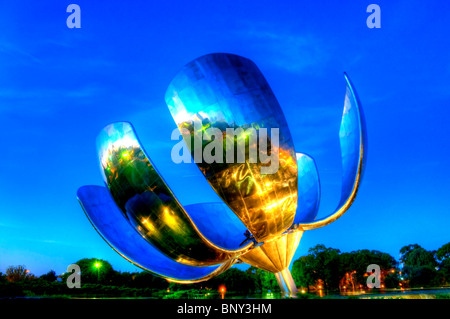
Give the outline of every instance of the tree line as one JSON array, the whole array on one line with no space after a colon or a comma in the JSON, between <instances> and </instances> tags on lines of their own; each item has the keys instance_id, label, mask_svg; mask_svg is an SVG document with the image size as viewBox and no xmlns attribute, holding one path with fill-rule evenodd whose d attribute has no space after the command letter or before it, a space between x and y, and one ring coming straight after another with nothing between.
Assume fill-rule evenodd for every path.
<instances>
[{"instance_id":1,"label":"tree line","mask_svg":"<svg viewBox=\"0 0 450 319\"><path fill-rule=\"evenodd\" d=\"M367 277L372 273L368 273L367 267L373 263L381 267L382 288L405 288L446 286L450 284L450 242L435 251L429 251L417 244L408 245L400 248L400 261L398 262L389 254L374 250L359 250L347 253L341 253L339 249L330 248L320 245L310 248L307 255L299 258L293 263L292 274L297 286L316 289L320 287L327 290L336 290L341 289L349 282L355 284L359 287L367 287Z\"/></svg>"},{"instance_id":2,"label":"tree line","mask_svg":"<svg viewBox=\"0 0 450 319\"><path fill-rule=\"evenodd\" d=\"M129 295L137 297L162 297L179 292L185 297L188 290L200 294L217 295L220 287L226 287L226 294L243 294L272 291L277 291L278 287L275 276L271 273L252 267L244 271L236 268L232 268L218 276L207 281L190 284L181 284L173 283L144 271L138 272L122 272L114 270L110 263L106 260L91 258L84 258L74 263L80 267L81 277L81 289L69 289L66 285L67 280L71 273L65 273L58 276L53 269L38 277L29 272L24 265L8 267L5 274L0 273L0 297L11 296L11 292L16 296L24 296L23 291L32 292L37 295L52 295L113 296L125 296ZM112 287L120 287L125 289L116 289Z\"/></svg>"},{"instance_id":3,"label":"tree line","mask_svg":"<svg viewBox=\"0 0 450 319\"><path fill-rule=\"evenodd\" d=\"M435 251L428 251L419 245L415 244L405 246L400 249L400 264L389 254L374 250L361 250L341 253L339 249L331 248L320 244L309 249L308 254L294 261L291 272L297 287L308 290L320 288L331 291L341 289L350 283L366 287L367 274L367 265L376 264L381 267L383 285L386 288L439 286L450 285L450 242ZM173 292L190 289L205 292L217 292L219 288L225 286L228 293L242 294L271 292L278 292L279 288L274 274L251 266L245 271L235 268L231 268L222 274L207 281L188 285L169 282L148 272L122 272L114 270L109 262L101 259L86 258L75 262L81 268L81 280L82 286L98 287L102 286L125 287L133 289L133 294L137 295L145 289L145 293L150 295L156 291ZM23 266L11 266L6 269L5 275L0 272L0 284L11 283L26 283L28 288L32 290L36 287L45 287L49 292L56 286L65 293L74 293L76 289L64 289L69 273L58 275L52 270L45 274L38 277L34 275Z\"/></svg>"}]
</instances>

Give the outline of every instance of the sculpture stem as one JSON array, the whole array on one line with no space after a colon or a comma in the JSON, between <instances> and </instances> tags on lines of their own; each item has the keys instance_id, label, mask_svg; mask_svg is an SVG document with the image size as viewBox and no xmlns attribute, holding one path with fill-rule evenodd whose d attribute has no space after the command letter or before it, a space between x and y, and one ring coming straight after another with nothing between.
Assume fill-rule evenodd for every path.
<instances>
[{"instance_id":1,"label":"sculpture stem","mask_svg":"<svg viewBox=\"0 0 450 319\"><path fill-rule=\"evenodd\" d=\"M284 268L286 269L274 274L280 287L282 295L286 297L289 297L296 298L298 291L292 276L288 268Z\"/></svg>"},{"instance_id":2,"label":"sculpture stem","mask_svg":"<svg viewBox=\"0 0 450 319\"><path fill-rule=\"evenodd\" d=\"M281 275L281 272L277 272L279 273L275 273L275 276L278 283L280 287L281 293L282 295L286 295L288 291L286 286Z\"/></svg>"}]
</instances>

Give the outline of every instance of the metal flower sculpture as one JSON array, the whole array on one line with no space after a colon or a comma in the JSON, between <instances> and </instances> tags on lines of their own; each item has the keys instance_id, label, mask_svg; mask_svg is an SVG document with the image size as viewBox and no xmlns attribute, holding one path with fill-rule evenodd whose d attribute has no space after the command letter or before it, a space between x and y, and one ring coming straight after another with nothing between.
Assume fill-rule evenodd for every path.
<instances>
[{"instance_id":1,"label":"metal flower sculpture","mask_svg":"<svg viewBox=\"0 0 450 319\"><path fill-rule=\"evenodd\" d=\"M83 186L77 191L78 198L89 220L106 242L124 258L143 269L173 282L190 283L206 280L223 272L237 262L243 262L274 273L284 293L295 294L297 290L288 268L304 231L321 227L333 222L345 213L354 201L362 175L366 150L365 126L360 104L349 78L345 75L346 91L343 115L339 134L341 147L343 174L341 199L335 212L324 218L316 220L320 197L319 176L313 159L308 155L296 152L284 115L266 80L253 62L240 56L228 54L210 54L199 58L186 65L169 85L166 94L166 102L192 156L196 157L209 146L205 139L192 146L190 142L198 138L196 134L208 128L219 129L225 137L228 128L236 129L232 141L242 140L246 148L244 161L232 152L232 161L196 161L197 165L211 186L224 202L218 203L204 203L182 206L140 144L133 127L127 122L114 123L104 128L98 137L97 144L101 170L106 186ZM278 170L267 173L262 169L269 164L261 157L252 161L248 159L249 153L262 147L257 139L248 139L248 129L253 129L259 137L263 130L278 128L278 140L270 139L266 143L272 146L271 154L277 154ZM200 128L193 126L194 121L201 122Z\"/></svg>"}]
</instances>

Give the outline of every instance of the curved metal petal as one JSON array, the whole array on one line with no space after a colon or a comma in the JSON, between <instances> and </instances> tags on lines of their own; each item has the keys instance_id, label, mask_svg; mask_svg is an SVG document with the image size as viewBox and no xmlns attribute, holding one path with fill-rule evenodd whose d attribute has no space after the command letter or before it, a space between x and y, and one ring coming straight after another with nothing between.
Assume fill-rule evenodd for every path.
<instances>
[{"instance_id":1,"label":"curved metal petal","mask_svg":"<svg viewBox=\"0 0 450 319\"><path fill-rule=\"evenodd\" d=\"M166 256L146 241L130 224L123 215L111 197L110 193L105 187L97 186L82 186L77 193L78 199L87 217L95 229L108 244L125 259L139 267L156 275L172 281L186 283L207 280L221 273L230 267L234 262L234 260L230 260L219 266L199 267L184 265L176 262Z\"/></svg>"},{"instance_id":2,"label":"curved metal petal","mask_svg":"<svg viewBox=\"0 0 450 319\"><path fill-rule=\"evenodd\" d=\"M310 223L302 223L298 226L305 230L318 228L329 224L343 215L349 208L355 199L357 192L363 173L367 147L367 142L365 122L360 103L352 84L346 73L344 74L346 82L346 92L344 108L339 135L340 139L342 162L343 177L342 184L341 199L337 209L334 213L326 217Z\"/></svg>"},{"instance_id":3,"label":"curved metal petal","mask_svg":"<svg viewBox=\"0 0 450 319\"><path fill-rule=\"evenodd\" d=\"M292 139L283 113L273 93L261 72L253 62L237 55L218 53L203 56L187 64L170 83L166 93L166 101L173 118L180 129L189 131L188 135L183 135L196 163L215 191L236 214L259 242L273 238L281 234L289 228L293 222L297 204L297 167ZM220 144L218 151L225 151L217 157L222 163L202 161L202 155L210 145L203 140L214 130L221 132L214 138L226 136L226 143ZM279 158L278 166L275 158L270 161L277 169L265 171L269 164L263 164L261 153L265 155L271 154ZM266 128L271 137L267 140L262 138L267 145L262 146L261 138ZM266 146L273 147L272 152L266 152ZM260 154L258 160L251 156L256 153ZM278 128L279 141L274 135ZM234 144L238 145L235 153ZM244 152L239 145L245 147ZM228 147L230 142L234 147Z\"/></svg>"},{"instance_id":4,"label":"curved metal petal","mask_svg":"<svg viewBox=\"0 0 450 319\"><path fill-rule=\"evenodd\" d=\"M250 248L251 243L237 250L227 250L215 245L206 238L198 229L164 181L142 148L130 123L121 122L108 125L99 135L97 141L101 169L104 180L116 204L130 222L142 236L167 256L183 264L195 266L218 265L245 252ZM210 218L214 218L214 212L210 212Z\"/></svg>"},{"instance_id":5,"label":"curved metal petal","mask_svg":"<svg viewBox=\"0 0 450 319\"><path fill-rule=\"evenodd\" d=\"M298 223L311 222L316 218L318 212L320 199L320 185L318 173L314 159L305 154L297 153L298 181L298 198L297 211L294 220L294 227L296 227Z\"/></svg>"},{"instance_id":6,"label":"curved metal petal","mask_svg":"<svg viewBox=\"0 0 450 319\"><path fill-rule=\"evenodd\" d=\"M200 203L198 204L185 205L184 208L201 233L216 245L225 249L234 250L238 249L248 242L248 238L246 238L245 234L248 230L235 214L231 211L227 205L223 203Z\"/></svg>"}]
</instances>

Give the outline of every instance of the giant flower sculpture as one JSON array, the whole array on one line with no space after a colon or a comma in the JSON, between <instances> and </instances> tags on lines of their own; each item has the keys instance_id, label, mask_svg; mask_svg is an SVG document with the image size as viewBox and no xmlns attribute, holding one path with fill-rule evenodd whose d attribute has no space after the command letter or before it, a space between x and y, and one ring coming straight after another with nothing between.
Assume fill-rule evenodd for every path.
<instances>
[{"instance_id":1,"label":"giant flower sculpture","mask_svg":"<svg viewBox=\"0 0 450 319\"><path fill-rule=\"evenodd\" d=\"M247 150L241 160L234 154L231 161L196 161L199 169L223 202L182 206L141 145L131 124L126 122L113 123L102 130L97 140L100 167L106 186L83 186L77 191L78 199L93 226L111 247L127 260L145 270L174 282L189 283L206 280L223 272L237 262L243 262L274 273L283 292L296 293L296 288L288 268L304 231L324 226L336 220L346 212L354 200L361 180L366 149L365 126L360 104L349 78L345 74L346 90L343 114L339 133L341 148L343 174L341 198L336 210L327 217L316 220L320 197L319 177L313 158L296 151L282 110L264 77L254 63L240 56L220 53L203 56L186 65L171 82L166 93L166 102L193 158L209 147L204 138L200 144L191 143L199 132L214 128L226 135L226 128L241 129L231 140L243 140ZM278 133L276 142L273 137L266 142L273 147L266 155L277 155L277 169L270 172L262 170L269 164L261 158L252 161L247 158L251 151L261 148L256 139L247 138L249 128L259 136L265 130L276 128ZM202 122L199 129L192 124L196 121Z\"/></svg>"}]
</instances>

